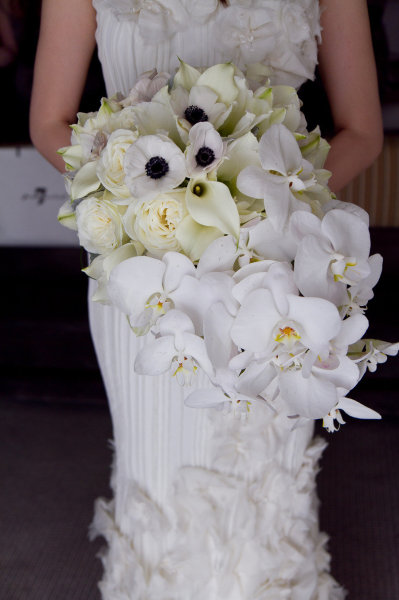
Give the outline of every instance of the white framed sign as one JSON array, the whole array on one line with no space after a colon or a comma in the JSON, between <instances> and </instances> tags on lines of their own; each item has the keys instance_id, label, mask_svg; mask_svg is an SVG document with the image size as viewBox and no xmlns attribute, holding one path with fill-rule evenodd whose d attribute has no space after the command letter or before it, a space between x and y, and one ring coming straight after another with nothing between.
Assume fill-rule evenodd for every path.
<instances>
[{"instance_id":1,"label":"white framed sign","mask_svg":"<svg viewBox=\"0 0 399 600\"><path fill-rule=\"evenodd\" d=\"M61 226L57 220L58 209L67 198L62 175L53 167L31 146L21 147L0 147L0 245L5 246L79 246L76 233Z\"/></svg>"}]
</instances>

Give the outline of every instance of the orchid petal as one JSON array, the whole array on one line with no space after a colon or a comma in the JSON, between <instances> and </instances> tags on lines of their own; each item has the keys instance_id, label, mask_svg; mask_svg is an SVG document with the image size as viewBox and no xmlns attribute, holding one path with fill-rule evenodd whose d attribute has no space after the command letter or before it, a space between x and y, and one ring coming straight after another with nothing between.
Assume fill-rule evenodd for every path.
<instances>
[{"instance_id":1,"label":"orchid petal","mask_svg":"<svg viewBox=\"0 0 399 600\"><path fill-rule=\"evenodd\" d=\"M266 218L250 230L249 235L248 247L254 251L256 255L265 259L281 261L292 261L295 257L297 250L297 244L294 238L289 231L277 231L274 227L271 220ZM303 211L298 211L293 214L310 214Z\"/></svg>"},{"instance_id":2,"label":"orchid petal","mask_svg":"<svg viewBox=\"0 0 399 600\"><path fill-rule=\"evenodd\" d=\"M201 277L204 273L214 271L228 271L232 269L237 256L237 244L233 237L228 235L220 237L208 246L201 257L197 267L197 276Z\"/></svg>"},{"instance_id":3,"label":"orchid petal","mask_svg":"<svg viewBox=\"0 0 399 600\"><path fill-rule=\"evenodd\" d=\"M184 402L186 406L193 408L213 408L217 407L221 404L229 400L229 398L225 395L221 389L217 388L212 388L206 389L200 389L193 392L186 398Z\"/></svg>"},{"instance_id":4,"label":"orchid petal","mask_svg":"<svg viewBox=\"0 0 399 600\"><path fill-rule=\"evenodd\" d=\"M265 189L267 182L264 171L260 167L254 166L247 166L239 174L237 180L237 188L244 194L253 198L264 198Z\"/></svg>"},{"instance_id":5,"label":"orchid petal","mask_svg":"<svg viewBox=\"0 0 399 600\"><path fill-rule=\"evenodd\" d=\"M360 259L367 259L370 251L370 236L368 227L363 221L356 216L345 211L335 209L328 212L323 219L321 226L322 233L330 239L335 250L346 256L354 256Z\"/></svg>"},{"instance_id":6,"label":"orchid petal","mask_svg":"<svg viewBox=\"0 0 399 600\"><path fill-rule=\"evenodd\" d=\"M342 321L342 325L340 331L334 340L334 345L341 347L346 347L358 341L363 336L367 329L369 324L368 319L362 313L356 313Z\"/></svg>"},{"instance_id":7,"label":"orchid petal","mask_svg":"<svg viewBox=\"0 0 399 600\"><path fill-rule=\"evenodd\" d=\"M211 361L208 355L206 346L204 340L198 336L191 333L186 333L184 336L184 343L185 341L184 351L187 355L192 357L198 364L205 373L210 377L212 377L214 370L214 366Z\"/></svg>"},{"instance_id":8,"label":"orchid petal","mask_svg":"<svg viewBox=\"0 0 399 600\"><path fill-rule=\"evenodd\" d=\"M142 312L148 299L153 294L163 290L162 281L165 270L165 263L157 259L145 256L140 256L127 259L117 265L111 272L108 287L108 293L111 301L124 313L137 316Z\"/></svg>"},{"instance_id":9,"label":"orchid petal","mask_svg":"<svg viewBox=\"0 0 399 600\"><path fill-rule=\"evenodd\" d=\"M338 409L342 410L352 417L362 419L381 419L381 415L375 411L350 398L344 397L339 400L337 407Z\"/></svg>"},{"instance_id":10,"label":"orchid petal","mask_svg":"<svg viewBox=\"0 0 399 600\"><path fill-rule=\"evenodd\" d=\"M283 175L287 175L290 172L298 171L303 161L300 149L294 136L284 125L278 124L273 124L262 137L259 144L259 151L261 163L264 170L275 171Z\"/></svg>"},{"instance_id":11,"label":"orchid petal","mask_svg":"<svg viewBox=\"0 0 399 600\"><path fill-rule=\"evenodd\" d=\"M223 304L219 302L212 305L205 315L204 320L204 337L207 350L209 356L215 369L226 368L230 360L237 352L236 346L232 342L230 335L230 331L234 320L228 312Z\"/></svg>"},{"instance_id":12,"label":"orchid petal","mask_svg":"<svg viewBox=\"0 0 399 600\"><path fill-rule=\"evenodd\" d=\"M134 367L135 372L144 375L160 375L169 369L172 361L176 353L174 342L174 337L171 335L161 337L151 342L147 342L143 349L139 352L135 360Z\"/></svg>"},{"instance_id":13,"label":"orchid petal","mask_svg":"<svg viewBox=\"0 0 399 600\"><path fill-rule=\"evenodd\" d=\"M312 375L305 379L300 371L292 371L288 370L283 372L279 375L280 393L284 400L287 404L290 414L313 419L323 418L337 404L337 394L335 386L330 382L321 379Z\"/></svg>"},{"instance_id":14,"label":"orchid petal","mask_svg":"<svg viewBox=\"0 0 399 600\"><path fill-rule=\"evenodd\" d=\"M288 316L296 322L301 324L301 335L304 345L317 353L321 351L326 343L336 336L341 327L341 319L336 306L332 303L321 298L303 297L287 294L287 298L289 306Z\"/></svg>"},{"instance_id":15,"label":"orchid petal","mask_svg":"<svg viewBox=\"0 0 399 600\"><path fill-rule=\"evenodd\" d=\"M166 266L166 268L163 282L165 291L168 292L175 290L179 285L184 276L187 275L195 276L196 270L191 260L182 254L177 252L167 252L162 259Z\"/></svg>"},{"instance_id":16,"label":"orchid petal","mask_svg":"<svg viewBox=\"0 0 399 600\"><path fill-rule=\"evenodd\" d=\"M270 291L265 289L257 289L249 294L245 302L239 311L231 330L231 337L238 347L261 353L269 350L272 339L272 330L281 319L281 315L276 308Z\"/></svg>"},{"instance_id":17,"label":"orchid petal","mask_svg":"<svg viewBox=\"0 0 399 600\"><path fill-rule=\"evenodd\" d=\"M159 324L159 332L161 336L174 335L178 332L179 333L194 333L194 326L189 316L182 312L174 309L171 309L160 319Z\"/></svg>"}]
</instances>

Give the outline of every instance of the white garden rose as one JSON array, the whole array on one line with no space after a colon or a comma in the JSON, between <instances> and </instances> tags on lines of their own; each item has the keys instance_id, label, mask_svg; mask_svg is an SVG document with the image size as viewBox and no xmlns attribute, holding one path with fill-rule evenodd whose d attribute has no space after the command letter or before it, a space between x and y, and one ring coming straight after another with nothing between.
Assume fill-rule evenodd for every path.
<instances>
[{"instance_id":1,"label":"white garden rose","mask_svg":"<svg viewBox=\"0 0 399 600\"><path fill-rule=\"evenodd\" d=\"M106 189L110 191L115 197L125 199L131 196L130 192L125 184L124 160L127 149L137 140L138 134L128 129L117 129L111 134L105 147L101 153L97 166L97 174L98 178Z\"/></svg>"},{"instance_id":2,"label":"white garden rose","mask_svg":"<svg viewBox=\"0 0 399 600\"><path fill-rule=\"evenodd\" d=\"M123 227L122 218L117 206L111 202L94 196L90 196L79 203L76 209L76 220L80 244L89 252L97 254L103 254L108 253L120 246L128 239Z\"/></svg>"},{"instance_id":3,"label":"white garden rose","mask_svg":"<svg viewBox=\"0 0 399 600\"><path fill-rule=\"evenodd\" d=\"M185 203L185 189L177 189L172 191L159 194L149 201L141 200L130 204L123 218L123 220L126 231L131 238L142 243L149 253L160 258L167 251L180 251L181 247L175 236L176 229L187 214Z\"/></svg>"}]
</instances>

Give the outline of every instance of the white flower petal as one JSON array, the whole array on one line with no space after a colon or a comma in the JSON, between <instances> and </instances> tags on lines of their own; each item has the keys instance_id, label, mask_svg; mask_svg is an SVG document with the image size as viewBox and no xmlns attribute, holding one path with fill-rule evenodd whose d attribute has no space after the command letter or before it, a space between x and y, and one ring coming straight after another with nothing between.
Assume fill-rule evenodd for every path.
<instances>
[{"instance_id":1,"label":"white flower petal","mask_svg":"<svg viewBox=\"0 0 399 600\"><path fill-rule=\"evenodd\" d=\"M330 382L319 378L311 374L308 378L303 377L301 370L297 371L284 371L279 376L280 393L287 405L291 415L297 415L308 418L313 419L323 418L337 404L337 394L336 387Z\"/></svg>"},{"instance_id":2,"label":"white flower petal","mask_svg":"<svg viewBox=\"0 0 399 600\"><path fill-rule=\"evenodd\" d=\"M112 303L116 306L123 312L129 315L137 316L144 310L146 302L152 294L163 291L162 281L165 270L165 263L157 259L145 256L141 256L128 259L119 264L111 271L108 286L108 294Z\"/></svg>"},{"instance_id":3,"label":"white flower petal","mask_svg":"<svg viewBox=\"0 0 399 600\"><path fill-rule=\"evenodd\" d=\"M168 252L163 257L163 261L166 265L166 269L164 277L164 288L169 292L176 289L179 285L184 277L187 275L195 276L195 267L190 259L178 252Z\"/></svg>"},{"instance_id":4,"label":"white flower petal","mask_svg":"<svg viewBox=\"0 0 399 600\"><path fill-rule=\"evenodd\" d=\"M223 391L218 388L210 388L208 389L200 389L193 392L186 398L184 402L186 406L193 408L213 408L217 407L222 403L228 401L228 399L223 392Z\"/></svg>"},{"instance_id":5,"label":"white flower petal","mask_svg":"<svg viewBox=\"0 0 399 600\"><path fill-rule=\"evenodd\" d=\"M230 336L230 332L234 319L227 311L225 306L219 302L212 305L206 313L204 317L204 337L207 350L209 356L215 369L227 368L230 360L237 352L236 346L233 343Z\"/></svg>"},{"instance_id":6,"label":"white flower petal","mask_svg":"<svg viewBox=\"0 0 399 600\"><path fill-rule=\"evenodd\" d=\"M151 342L147 342L143 349L142 348L135 359L134 368L135 372L142 375L159 375L165 372L169 369L173 359L176 354L176 350L174 344L174 337L170 335L161 337Z\"/></svg>"},{"instance_id":7,"label":"white flower petal","mask_svg":"<svg viewBox=\"0 0 399 600\"><path fill-rule=\"evenodd\" d=\"M264 170L271 170L286 175L290 172L297 172L301 167L303 160L299 147L294 135L283 125L279 124L275 124L270 127L262 137L259 144L259 151L261 163Z\"/></svg>"},{"instance_id":8,"label":"white flower petal","mask_svg":"<svg viewBox=\"0 0 399 600\"><path fill-rule=\"evenodd\" d=\"M342 410L352 417L362 419L381 419L381 415L375 411L350 398L344 397L339 400L337 407L338 409Z\"/></svg>"}]
</instances>

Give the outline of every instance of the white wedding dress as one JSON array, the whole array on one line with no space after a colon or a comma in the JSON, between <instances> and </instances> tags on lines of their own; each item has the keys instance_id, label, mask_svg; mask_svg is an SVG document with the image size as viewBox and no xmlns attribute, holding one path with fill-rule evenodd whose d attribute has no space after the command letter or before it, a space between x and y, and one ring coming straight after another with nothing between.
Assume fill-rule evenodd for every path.
<instances>
[{"instance_id":1,"label":"white wedding dress","mask_svg":"<svg viewBox=\"0 0 399 600\"><path fill-rule=\"evenodd\" d=\"M90 321L95 346L110 405L114 431L115 456L112 479L113 500L98 499L92 533L105 536L108 546L103 552L104 575L100 587L104 600L339 600L345 595L329 574L329 556L325 549L326 536L319 532L315 486L317 463L325 443L313 437L313 423L291 431L291 422L265 405L253 406L246 417L213 409L186 408L182 399L187 393L170 374L155 377L136 375L133 370L134 357L144 341L133 334L124 315L115 308L90 302ZM172 73L180 58L195 66L206 66L233 59L242 69L245 64L262 60L272 66L272 82L298 86L313 74L320 31L318 0L233 0L227 8L214 0L94 0L98 20L97 39L108 94L127 93L142 72L154 68ZM196 386L208 385L205 375L198 373Z\"/></svg>"}]
</instances>

